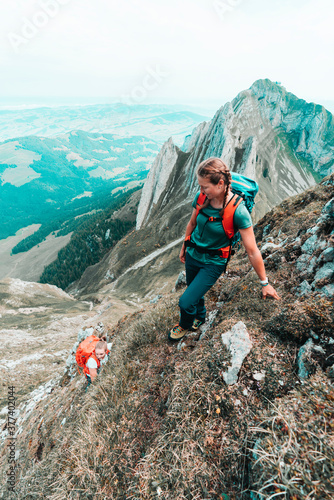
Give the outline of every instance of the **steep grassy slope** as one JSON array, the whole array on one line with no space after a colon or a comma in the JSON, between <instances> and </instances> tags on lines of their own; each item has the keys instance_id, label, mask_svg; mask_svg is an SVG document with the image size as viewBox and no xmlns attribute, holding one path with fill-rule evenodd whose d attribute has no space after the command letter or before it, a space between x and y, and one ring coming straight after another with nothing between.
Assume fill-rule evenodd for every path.
<instances>
[{"instance_id":1,"label":"steep grassy slope","mask_svg":"<svg viewBox=\"0 0 334 500\"><path fill-rule=\"evenodd\" d=\"M256 226L257 239L266 262L268 275L281 297L281 301L261 300L260 285L242 248L231 261L228 275L222 276L208 295L207 301L209 312L208 329L177 344L167 344L166 331L178 319L177 294L167 292L159 302L121 320L108 331L114 342L110 359L104 370L88 392L84 392L84 379L77 376L71 381L65 375L48 398L36 403L31 414L22 408L16 447L20 450L18 479L15 488L19 499L122 499L215 500L228 498L232 500L267 500L274 498L289 500L330 500L333 496L333 390L330 382L333 377L333 313L331 261L326 260L332 251L334 222L333 197L333 176L314 188L287 200L267 214ZM252 342L252 348L243 364L236 384L227 386L221 376L230 364L230 355L220 337L239 321L244 321ZM300 347L309 340L315 347L303 361L310 378L301 378ZM4 478L7 466L5 446L1 456ZM6 499L5 484L1 492Z\"/></svg>"}]
</instances>

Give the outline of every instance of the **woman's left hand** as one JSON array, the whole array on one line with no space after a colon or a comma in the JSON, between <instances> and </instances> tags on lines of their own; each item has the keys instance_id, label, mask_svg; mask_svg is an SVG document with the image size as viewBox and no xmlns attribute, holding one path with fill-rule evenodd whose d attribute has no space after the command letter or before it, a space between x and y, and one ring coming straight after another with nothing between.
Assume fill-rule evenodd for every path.
<instances>
[{"instance_id":1,"label":"woman's left hand","mask_svg":"<svg viewBox=\"0 0 334 500\"><path fill-rule=\"evenodd\" d=\"M262 293L263 299L266 299L267 295L269 297L271 297L277 300L280 300L280 298L275 289L269 284L265 286L262 286Z\"/></svg>"}]
</instances>

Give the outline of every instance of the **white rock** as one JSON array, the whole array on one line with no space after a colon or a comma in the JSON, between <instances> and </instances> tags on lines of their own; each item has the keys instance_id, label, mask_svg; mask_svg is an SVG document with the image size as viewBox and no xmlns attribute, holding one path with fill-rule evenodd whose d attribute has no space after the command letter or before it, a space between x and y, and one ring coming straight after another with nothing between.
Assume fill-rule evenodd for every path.
<instances>
[{"instance_id":1,"label":"white rock","mask_svg":"<svg viewBox=\"0 0 334 500\"><path fill-rule=\"evenodd\" d=\"M217 315L218 311L218 309L217 309L210 311L208 315L204 324L200 327L201 334L200 341L202 336L203 335L208 331Z\"/></svg>"},{"instance_id":2,"label":"white rock","mask_svg":"<svg viewBox=\"0 0 334 500\"><path fill-rule=\"evenodd\" d=\"M253 377L256 381L260 381L265 378L265 372L263 371L261 372L257 372L253 373Z\"/></svg>"},{"instance_id":3,"label":"white rock","mask_svg":"<svg viewBox=\"0 0 334 500\"><path fill-rule=\"evenodd\" d=\"M232 366L229 367L227 372L221 373L226 384L230 385L236 383L238 379L238 374L242 365L243 361L250 351L252 347L252 343L244 323L240 321L233 326L231 330L221 335L222 341L230 351L233 359L231 360Z\"/></svg>"},{"instance_id":4,"label":"white rock","mask_svg":"<svg viewBox=\"0 0 334 500\"><path fill-rule=\"evenodd\" d=\"M280 248L281 246L281 245L269 242L268 242L264 244L260 250L262 254L263 253L267 250L275 250Z\"/></svg>"}]
</instances>

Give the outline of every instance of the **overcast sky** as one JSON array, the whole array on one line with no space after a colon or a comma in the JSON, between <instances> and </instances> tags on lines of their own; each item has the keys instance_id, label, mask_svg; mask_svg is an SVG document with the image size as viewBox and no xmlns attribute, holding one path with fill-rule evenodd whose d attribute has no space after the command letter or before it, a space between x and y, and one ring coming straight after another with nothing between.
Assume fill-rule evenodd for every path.
<instances>
[{"instance_id":1,"label":"overcast sky","mask_svg":"<svg viewBox=\"0 0 334 500\"><path fill-rule=\"evenodd\" d=\"M1 36L0 55L1 66L0 97L2 103L8 98L26 99L71 98L78 102L88 97L99 102L104 99L142 102L200 104L218 107L260 78L267 78L281 82L288 90L309 101L320 102L333 100L334 0L125 0L6 0L1 2L0 32Z\"/></svg>"}]
</instances>

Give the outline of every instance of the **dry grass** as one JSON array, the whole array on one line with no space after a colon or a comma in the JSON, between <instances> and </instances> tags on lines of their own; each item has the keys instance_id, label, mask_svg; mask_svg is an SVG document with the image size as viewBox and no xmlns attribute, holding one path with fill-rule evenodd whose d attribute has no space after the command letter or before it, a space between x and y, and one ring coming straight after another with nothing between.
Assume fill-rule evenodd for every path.
<instances>
[{"instance_id":1,"label":"dry grass","mask_svg":"<svg viewBox=\"0 0 334 500\"><path fill-rule=\"evenodd\" d=\"M334 494L334 456L333 411L334 391L329 385L324 374L319 370L316 375L306 382L299 389L292 391L289 395L270 407L260 425L249 429L253 438L254 445L251 449L252 490L256 492L257 498L268 500L274 498L297 500L315 499L328 500L332 499Z\"/></svg>"},{"instance_id":2,"label":"dry grass","mask_svg":"<svg viewBox=\"0 0 334 500\"><path fill-rule=\"evenodd\" d=\"M250 319L247 325L252 337L253 349L245 361L237 385L226 387L220 373L228 366L230 358L219 337L235 323L235 302L227 303L224 313L218 316L206 338L181 350L166 342L166 330L177 318L177 297L173 294L170 299L122 319L111 332L115 340L111 358L98 380L85 394L84 379L75 379L69 385L57 388L48 400L39 404L26 424L20 437L22 475L17 487L18 497L30 500L45 498L52 500L73 499L189 500L220 499L225 492L231 500L245 500L250 498L251 491L258 491L254 499L285 498L291 500L330 499L330 476L320 485L315 484L324 474L324 468L331 468L329 408L332 403L327 376L318 374L301 387L295 373L296 349L256 327L256 322ZM251 375L260 369L266 372L266 378L258 384ZM277 306L262 301L259 314L265 314L267 308ZM302 481L314 485L300 496ZM221 284L210 292L209 303L215 299ZM314 488L324 496L311 495Z\"/></svg>"},{"instance_id":3,"label":"dry grass","mask_svg":"<svg viewBox=\"0 0 334 500\"><path fill-rule=\"evenodd\" d=\"M297 347L294 338L287 342L259 327L266 324L261 318L276 314L286 306L270 301L257 302L252 273L240 279L235 269L230 281L223 277L208 295L208 307L213 308L219 295L224 295L227 300L206 337L180 350L166 341L166 330L178 319L177 296L165 297L165 301L123 318L109 333L115 338L110 360L101 375L86 394L84 379L76 379L68 385L57 388L48 400L39 404L26 424L20 437L22 474L17 489L21 498L32 500L41 498L60 499L109 499L149 500L159 498L168 500L219 499L224 492L233 500L247 500L254 491L253 499L285 498L291 500L330 499L328 481L315 490L329 496L312 496L312 488L303 496L298 496L302 482L297 478L314 483L323 473L321 467L330 467L329 462L332 458L329 441L332 432L329 423L314 433L308 425L327 421L329 380L323 374L309 383L315 384L314 397L310 398L310 385L300 385L296 372ZM237 385L226 387L220 373L227 368L230 358L219 337L240 319L245 321L253 342L253 349L244 362ZM253 377L253 373L264 369L266 376L259 384ZM249 292L240 303L240 292L245 286ZM317 409L316 419L309 418L315 404ZM304 472L286 475L293 467ZM318 436L318 442L310 439L312 432ZM317 395L321 386L324 401ZM324 460L314 461L315 454ZM303 422L298 412L304 415Z\"/></svg>"}]
</instances>

